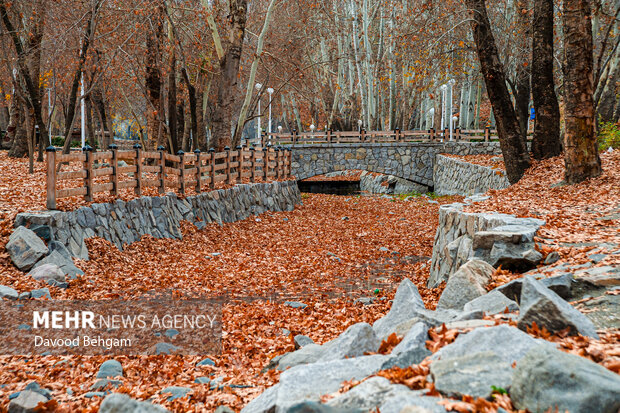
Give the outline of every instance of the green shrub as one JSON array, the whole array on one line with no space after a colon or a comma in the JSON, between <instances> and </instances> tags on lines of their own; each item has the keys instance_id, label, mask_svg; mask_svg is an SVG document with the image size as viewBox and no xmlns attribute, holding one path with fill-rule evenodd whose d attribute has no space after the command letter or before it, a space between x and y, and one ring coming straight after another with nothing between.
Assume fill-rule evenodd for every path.
<instances>
[{"instance_id":1,"label":"green shrub","mask_svg":"<svg viewBox=\"0 0 620 413\"><path fill-rule=\"evenodd\" d=\"M614 149L620 149L620 129L618 124L608 122L602 124L599 131L599 150L602 151L606 150L610 147Z\"/></svg>"}]
</instances>

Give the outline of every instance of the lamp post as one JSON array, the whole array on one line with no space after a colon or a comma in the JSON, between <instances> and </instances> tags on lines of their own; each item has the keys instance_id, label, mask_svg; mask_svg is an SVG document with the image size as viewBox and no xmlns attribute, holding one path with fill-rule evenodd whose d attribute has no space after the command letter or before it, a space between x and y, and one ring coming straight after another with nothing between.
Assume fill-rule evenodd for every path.
<instances>
[{"instance_id":1,"label":"lamp post","mask_svg":"<svg viewBox=\"0 0 620 413\"><path fill-rule=\"evenodd\" d=\"M269 111L268 130L268 134L271 134L272 132L272 104L271 106L272 98L272 94L274 93L274 89L272 88L268 88L267 91L269 95Z\"/></svg>"},{"instance_id":2,"label":"lamp post","mask_svg":"<svg viewBox=\"0 0 620 413\"><path fill-rule=\"evenodd\" d=\"M452 116L450 119L450 141L454 140L453 139L453 132L455 123L458 121L458 117L456 116Z\"/></svg>"},{"instance_id":3,"label":"lamp post","mask_svg":"<svg viewBox=\"0 0 620 413\"><path fill-rule=\"evenodd\" d=\"M263 86L259 83L256 83L255 88L259 93L258 100L258 109L257 130L257 145L261 145L261 115L260 96L260 92Z\"/></svg>"},{"instance_id":4,"label":"lamp post","mask_svg":"<svg viewBox=\"0 0 620 413\"><path fill-rule=\"evenodd\" d=\"M447 103L450 107L446 107L447 112L449 110L446 115L449 120L450 118L450 129L452 129L453 103L453 87L456 82L454 79L452 79L448 81Z\"/></svg>"},{"instance_id":5,"label":"lamp post","mask_svg":"<svg viewBox=\"0 0 620 413\"><path fill-rule=\"evenodd\" d=\"M446 105L447 85L445 84L440 87L440 89L442 92L442 104L441 125L441 129L442 131L445 127L445 119Z\"/></svg>"},{"instance_id":6,"label":"lamp post","mask_svg":"<svg viewBox=\"0 0 620 413\"><path fill-rule=\"evenodd\" d=\"M311 133L314 134L315 126L316 125L312 124L310 126Z\"/></svg>"},{"instance_id":7,"label":"lamp post","mask_svg":"<svg viewBox=\"0 0 620 413\"><path fill-rule=\"evenodd\" d=\"M358 132L360 132L361 133L363 122L360 118L357 122L358 124Z\"/></svg>"}]
</instances>

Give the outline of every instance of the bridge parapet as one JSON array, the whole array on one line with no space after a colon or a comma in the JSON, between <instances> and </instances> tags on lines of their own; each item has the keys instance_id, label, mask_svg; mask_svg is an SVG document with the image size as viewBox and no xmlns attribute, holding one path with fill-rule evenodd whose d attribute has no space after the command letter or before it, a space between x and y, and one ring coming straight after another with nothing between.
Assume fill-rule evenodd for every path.
<instances>
[{"instance_id":1,"label":"bridge parapet","mask_svg":"<svg viewBox=\"0 0 620 413\"><path fill-rule=\"evenodd\" d=\"M306 144L284 145L292 150L292 174L300 180L327 173L345 170L363 170L392 175L431 187L434 186L433 177L433 171L436 155L442 153L463 155L484 154L501 154L498 142L440 142L436 143L414 142L391 143L356 143Z\"/></svg>"}]
</instances>

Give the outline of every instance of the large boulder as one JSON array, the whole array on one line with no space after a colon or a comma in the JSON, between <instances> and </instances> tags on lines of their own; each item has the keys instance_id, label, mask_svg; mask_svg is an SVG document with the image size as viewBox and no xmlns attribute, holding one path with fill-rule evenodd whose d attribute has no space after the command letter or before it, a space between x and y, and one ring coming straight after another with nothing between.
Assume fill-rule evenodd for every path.
<instances>
[{"instance_id":1,"label":"large boulder","mask_svg":"<svg viewBox=\"0 0 620 413\"><path fill-rule=\"evenodd\" d=\"M370 352L376 352L380 346L380 342L376 336L372 327L366 323L358 323L351 326L335 339L321 346L314 344L309 344L296 351L284 355L278 362L278 369L283 370L297 365L313 363L319 361L327 361L347 358L348 357L358 357Z\"/></svg>"},{"instance_id":2,"label":"large boulder","mask_svg":"<svg viewBox=\"0 0 620 413\"><path fill-rule=\"evenodd\" d=\"M65 275L58 265L52 264L46 264L35 267L27 274L37 281L45 281L46 283L51 281L61 283L65 282Z\"/></svg>"},{"instance_id":3,"label":"large boulder","mask_svg":"<svg viewBox=\"0 0 620 413\"><path fill-rule=\"evenodd\" d=\"M114 359L110 359L102 363L96 376L98 378L104 378L123 377L123 369L121 363Z\"/></svg>"},{"instance_id":4,"label":"large boulder","mask_svg":"<svg viewBox=\"0 0 620 413\"><path fill-rule=\"evenodd\" d=\"M620 376L595 363L581 357L565 353L547 346L539 346L530 350L525 357L518 362L514 372L510 394L513 404L520 409L526 409L534 413L550 411L557 411L575 413L617 413L620 409Z\"/></svg>"},{"instance_id":5,"label":"large boulder","mask_svg":"<svg viewBox=\"0 0 620 413\"><path fill-rule=\"evenodd\" d=\"M460 334L454 342L442 348L430 358L434 360L455 358L482 352L492 351L496 354L503 360L511 364L516 361L520 360L529 351L540 343L545 341L536 339L516 328L505 325L500 325L493 327L486 328L484 327L478 328L466 334ZM547 345L553 345L549 343Z\"/></svg>"},{"instance_id":6,"label":"large boulder","mask_svg":"<svg viewBox=\"0 0 620 413\"><path fill-rule=\"evenodd\" d=\"M380 413L446 413L446 409L438 403L442 400L437 397L430 397L416 394L414 391L409 394L405 394L401 393L388 398L381 405L379 409Z\"/></svg>"},{"instance_id":7,"label":"large boulder","mask_svg":"<svg viewBox=\"0 0 620 413\"><path fill-rule=\"evenodd\" d=\"M114 393L106 396L99 408L99 413L164 413L169 411L161 406L152 404L146 401L138 401L131 398L128 395L119 393Z\"/></svg>"},{"instance_id":8,"label":"large boulder","mask_svg":"<svg viewBox=\"0 0 620 413\"><path fill-rule=\"evenodd\" d=\"M281 374L279 383L268 389L242 409L242 413L279 413L284 412L293 405L303 400L318 401L322 395L329 394L339 390L341 385L344 381L361 380L379 371L388 356L378 355L372 355L339 360L321 362L305 365L299 365L286 370Z\"/></svg>"},{"instance_id":9,"label":"large boulder","mask_svg":"<svg viewBox=\"0 0 620 413\"><path fill-rule=\"evenodd\" d=\"M491 265L481 260L471 260L460 267L458 271L451 275L437 305L437 309L449 309L462 310L465 304L487 293L486 287L491 280L492 275L495 270Z\"/></svg>"},{"instance_id":10,"label":"large boulder","mask_svg":"<svg viewBox=\"0 0 620 413\"><path fill-rule=\"evenodd\" d=\"M417 287L409 279L405 278L399 285L393 300L391 308L387 315L374 322L373 328L379 340L383 340L389 336L395 330L398 325L415 317L420 309L424 309L424 303L420 295Z\"/></svg>"},{"instance_id":11,"label":"large boulder","mask_svg":"<svg viewBox=\"0 0 620 413\"><path fill-rule=\"evenodd\" d=\"M546 287L539 281L536 280L532 277L528 276L524 278L521 294L521 307L518 325L524 331L535 322L540 327L544 327L549 331L553 333L569 328L572 335L577 333L587 336L598 338L594 325L587 317L577 310L555 293Z\"/></svg>"},{"instance_id":12,"label":"large boulder","mask_svg":"<svg viewBox=\"0 0 620 413\"><path fill-rule=\"evenodd\" d=\"M31 270L35 263L48 254L48 249L44 242L32 231L25 227L21 226L16 228L9 238L9 242L6 244L6 248L14 265L19 269L23 271Z\"/></svg>"},{"instance_id":13,"label":"large boulder","mask_svg":"<svg viewBox=\"0 0 620 413\"><path fill-rule=\"evenodd\" d=\"M493 391L492 386L500 387L506 389L510 387L512 376L512 365L490 350L464 356L439 360L433 362L430 367L431 373L436 390L449 397L460 398L465 395L484 398L489 397Z\"/></svg>"},{"instance_id":14,"label":"large boulder","mask_svg":"<svg viewBox=\"0 0 620 413\"><path fill-rule=\"evenodd\" d=\"M546 278L540 278L544 276L538 274L534 274L534 277L540 281L541 283L564 299L570 298L572 286L574 282L573 275L570 273L563 273L561 274ZM521 290L522 290L523 278L517 278L493 290L494 291L498 291L505 295L508 298L518 303L520 302Z\"/></svg>"},{"instance_id":15,"label":"large boulder","mask_svg":"<svg viewBox=\"0 0 620 413\"><path fill-rule=\"evenodd\" d=\"M432 354L426 347L426 342L428 339L428 326L422 322L418 322L411 327L398 345L393 348L391 354L394 356L388 360L381 368L386 369L396 366L403 368L419 363Z\"/></svg>"},{"instance_id":16,"label":"large boulder","mask_svg":"<svg viewBox=\"0 0 620 413\"><path fill-rule=\"evenodd\" d=\"M71 257L67 257L63 252L55 247L57 249L51 250L50 248L51 253L49 255L42 259L34 265L33 270L41 266L50 264L58 266L62 273L70 279L75 279L77 275L82 275L85 273L83 271L76 267Z\"/></svg>"},{"instance_id":17,"label":"large boulder","mask_svg":"<svg viewBox=\"0 0 620 413\"><path fill-rule=\"evenodd\" d=\"M362 409L366 412L374 410L383 403L383 401L398 394L407 394L414 393L406 386L392 383L387 379L383 377L373 377L364 381L360 384L354 387L345 393L331 400L327 403L329 406L345 408L355 408ZM424 392L416 392L418 394Z\"/></svg>"},{"instance_id":18,"label":"large boulder","mask_svg":"<svg viewBox=\"0 0 620 413\"><path fill-rule=\"evenodd\" d=\"M494 290L487 294L481 296L465 304L463 309L465 312L480 311L490 315L504 312L507 308L509 312L517 311L519 308L518 304L499 291Z\"/></svg>"}]
</instances>

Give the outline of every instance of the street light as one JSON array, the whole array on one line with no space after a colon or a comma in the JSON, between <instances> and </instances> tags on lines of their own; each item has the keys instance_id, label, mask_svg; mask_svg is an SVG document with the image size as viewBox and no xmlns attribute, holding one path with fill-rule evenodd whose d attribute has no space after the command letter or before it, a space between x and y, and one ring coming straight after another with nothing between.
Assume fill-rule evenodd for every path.
<instances>
[{"instance_id":1,"label":"street light","mask_svg":"<svg viewBox=\"0 0 620 413\"><path fill-rule=\"evenodd\" d=\"M310 125L311 133L313 134L315 129L315 125L313 124Z\"/></svg>"},{"instance_id":2,"label":"street light","mask_svg":"<svg viewBox=\"0 0 620 413\"><path fill-rule=\"evenodd\" d=\"M269 95L269 114L268 129L268 133L271 134L272 132L272 113L271 109L272 95L274 93L274 89L272 88L268 88L267 91Z\"/></svg>"},{"instance_id":3,"label":"street light","mask_svg":"<svg viewBox=\"0 0 620 413\"><path fill-rule=\"evenodd\" d=\"M441 129L442 131L445 127L445 119L446 105L447 85L445 84L440 87L440 89L442 92L442 106L441 125Z\"/></svg>"},{"instance_id":4,"label":"street light","mask_svg":"<svg viewBox=\"0 0 620 413\"><path fill-rule=\"evenodd\" d=\"M280 124L277 128L280 135L282 132L283 128Z\"/></svg>"},{"instance_id":5,"label":"street light","mask_svg":"<svg viewBox=\"0 0 620 413\"><path fill-rule=\"evenodd\" d=\"M434 115L435 111L433 107L428 110L428 115L429 115L431 119L430 124L430 128L433 129L434 127Z\"/></svg>"},{"instance_id":6,"label":"street light","mask_svg":"<svg viewBox=\"0 0 620 413\"><path fill-rule=\"evenodd\" d=\"M263 85L259 83L256 83L255 88L259 93L258 100L258 110L257 131L257 144L260 145L261 143L261 115L260 96L260 92L262 89Z\"/></svg>"},{"instance_id":7,"label":"street light","mask_svg":"<svg viewBox=\"0 0 620 413\"><path fill-rule=\"evenodd\" d=\"M358 132L362 133L361 132L362 127L363 123L363 122L360 118L357 123L358 123Z\"/></svg>"},{"instance_id":8,"label":"street light","mask_svg":"<svg viewBox=\"0 0 620 413\"><path fill-rule=\"evenodd\" d=\"M453 133L454 127L453 129L454 124L458 121L458 117L456 115L450 118L450 141L454 140L453 139Z\"/></svg>"}]
</instances>

